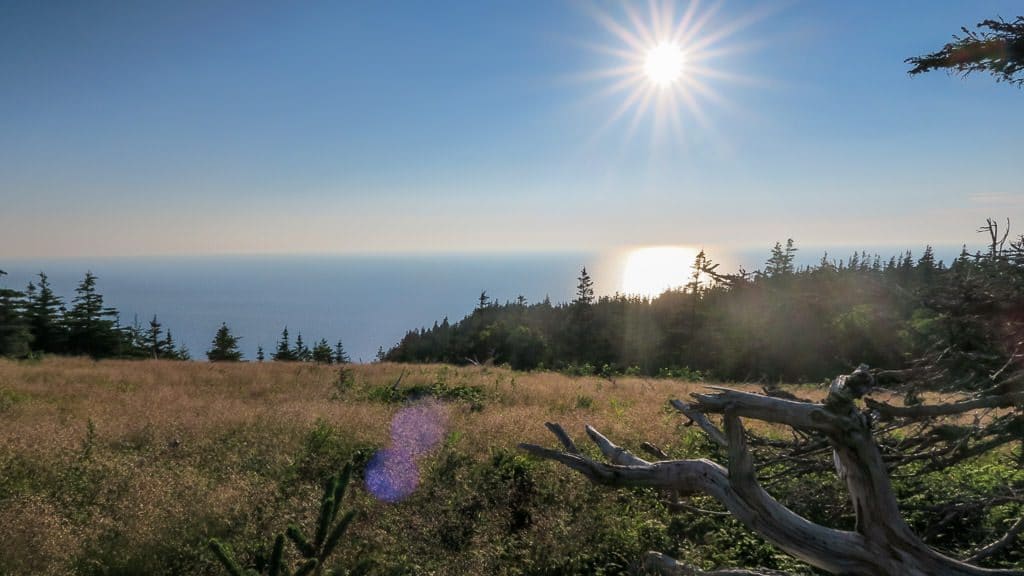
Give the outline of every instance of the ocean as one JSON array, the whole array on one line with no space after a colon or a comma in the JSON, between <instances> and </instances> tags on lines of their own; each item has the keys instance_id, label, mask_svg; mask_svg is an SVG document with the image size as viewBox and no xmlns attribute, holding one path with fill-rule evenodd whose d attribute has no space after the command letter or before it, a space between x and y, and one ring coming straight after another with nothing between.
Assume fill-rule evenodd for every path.
<instances>
[{"instance_id":1,"label":"ocean","mask_svg":"<svg viewBox=\"0 0 1024 576\"><path fill-rule=\"evenodd\" d=\"M240 347L246 359L255 359L258 346L262 346L268 357L286 326L293 342L299 333L310 347L322 337L333 345L340 338L353 361L372 362L379 347L390 348L410 329L427 327L447 316L453 323L473 310L483 290L498 301L513 300L521 294L533 303L549 296L555 302L571 299L580 267L595 264L594 254L545 254L541 255L323 256L214 256L21 261L0 262L0 268L9 274L1 281L9 288L22 289L41 271L46 273L54 290L69 306L75 289L87 270L97 275L97 289L104 297L105 304L119 310L122 325L138 321L145 326L155 314L165 329L171 330L175 341L188 347L194 359L203 359L217 329L223 321L241 338Z\"/></svg>"},{"instance_id":2,"label":"ocean","mask_svg":"<svg viewBox=\"0 0 1024 576\"><path fill-rule=\"evenodd\" d=\"M88 270L98 277L97 287L108 305L120 311L121 324L146 323L155 315L177 342L188 347L194 359L202 360L218 327L224 321L238 337L245 359L254 360L259 345L269 356L286 326L293 342L299 333L310 347L323 337L332 345L340 339L353 361L372 362L380 346L385 350L396 344L408 330L430 326L446 317L453 323L473 310L482 291L500 302L513 301L521 294L532 304L548 297L556 303L572 299L581 267L586 267L594 280L597 295L612 294L622 289L622 273L626 252L611 253L454 254L361 256L339 255L213 256L0 261L0 269L7 272L0 285L22 290L41 271L46 273L55 292L70 306L77 285ZM752 271L762 265L769 249L739 251L724 258L710 250L711 258L724 263L720 270L733 272L739 264ZM824 249L800 249L798 263L817 263ZM936 255L947 262L959 252L959 247L937 248ZM887 258L901 249L873 249ZM854 249L832 249L828 253L848 256Z\"/></svg>"}]
</instances>

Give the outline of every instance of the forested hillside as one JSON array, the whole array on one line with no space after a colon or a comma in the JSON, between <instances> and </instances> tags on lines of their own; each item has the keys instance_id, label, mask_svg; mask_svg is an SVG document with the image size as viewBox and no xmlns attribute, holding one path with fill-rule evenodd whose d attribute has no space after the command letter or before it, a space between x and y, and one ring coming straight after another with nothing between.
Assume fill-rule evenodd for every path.
<instances>
[{"instance_id":1,"label":"forested hillside","mask_svg":"<svg viewBox=\"0 0 1024 576\"><path fill-rule=\"evenodd\" d=\"M1006 233L993 221L981 229L993 237L988 251L971 254L965 250L951 263L938 262L929 246L918 258L910 252L887 258L863 252L838 261L825 254L817 265L796 268L794 243L777 244L761 270L723 273L704 251L697 256L690 283L652 299L620 294L595 298L593 282L584 268L579 277L576 298L568 303L493 302L483 293L475 311L454 325L447 318L431 327L410 331L385 357L392 362L507 363L514 369L552 368L585 373L703 376L742 381L819 380L864 364L895 368L950 346L972 357L979 371L1006 358L1008 341L1020 320L1020 305L1024 284L1024 236L1008 243Z\"/></svg>"}]
</instances>

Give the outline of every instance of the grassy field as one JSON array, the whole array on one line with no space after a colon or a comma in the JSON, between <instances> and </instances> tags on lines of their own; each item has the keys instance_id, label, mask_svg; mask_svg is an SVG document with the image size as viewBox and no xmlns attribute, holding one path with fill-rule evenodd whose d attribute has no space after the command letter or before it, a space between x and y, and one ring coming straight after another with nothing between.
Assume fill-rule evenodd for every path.
<instances>
[{"instance_id":1,"label":"grassy field","mask_svg":"<svg viewBox=\"0 0 1024 576\"><path fill-rule=\"evenodd\" d=\"M312 524L323 481L351 459L359 472L375 451L388 446L391 417L418 393L442 398L446 434L441 444L419 461L420 488L400 503L379 502L357 481L346 503L362 511L337 565L343 569L357 555L373 557L384 571L441 574L617 572L647 547L678 548L669 518L653 493L634 496L594 487L562 467L525 458L514 448L518 442L552 443L542 423L556 420L578 437L588 422L618 441L634 447L647 439L680 456L703 455L707 443L665 406L668 399L685 396L699 385L664 380L573 378L551 373L519 374L502 369L377 364L353 367L343 375L336 367L290 364L225 364L48 359L41 362L0 362L0 573L101 574L164 573L221 574L205 545L210 536L227 541L244 561L251 562L288 523ZM730 525L726 532L702 534L691 552L713 545L713 537L747 537Z\"/></svg>"},{"instance_id":2,"label":"grassy field","mask_svg":"<svg viewBox=\"0 0 1024 576\"><path fill-rule=\"evenodd\" d=\"M358 558L371 558L383 574L621 574L644 550L657 549L708 567L730 564L805 570L724 516L695 510L670 515L656 494L646 491L613 491L592 485L563 467L526 457L514 447L521 442L554 444L542 423L558 421L584 446L583 425L593 424L618 443L636 449L642 441L652 441L676 457L705 457L714 451L704 437L666 406L669 398L683 398L703 385L669 380L574 378L552 373L518 373L496 368L374 364L347 368L296 364L237 364L51 359L31 362L0 361L0 574L223 574L206 545L212 536L229 544L243 563L253 565L287 524L313 525L324 481L351 460L358 474L345 504L361 511L334 567L341 573ZM408 498L396 503L381 502L368 492L361 476L375 451L389 446L391 418L418 398L435 398L444 432L441 442L418 461L419 486ZM849 520L841 497L816 497L811 514L830 517L835 525ZM801 502L800 494L781 487L783 501ZM716 504L696 498L694 506L714 509ZM833 479L821 478L818 485L835 487ZM805 397L821 392L803 389Z\"/></svg>"}]
</instances>

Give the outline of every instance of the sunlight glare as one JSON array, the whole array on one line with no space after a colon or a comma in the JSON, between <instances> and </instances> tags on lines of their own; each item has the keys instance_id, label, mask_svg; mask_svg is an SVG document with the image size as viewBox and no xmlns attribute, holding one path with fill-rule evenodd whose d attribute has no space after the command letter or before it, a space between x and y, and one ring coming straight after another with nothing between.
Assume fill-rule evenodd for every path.
<instances>
[{"instance_id":1,"label":"sunlight glare","mask_svg":"<svg viewBox=\"0 0 1024 576\"><path fill-rule=\"evenodd\" d=\"M663 42L648 51L645 60L644 71L650 80L660 87L664 87L672 84L678 80L683 74L686 61L685 54L679 46L673 43Z\"/></svg>"},{"instance_id":2,"label":"sunlight glare","mask_svg":"<svg viewBox=\"0 0 1024 576\"><path fill-rule=\"evenodd\" d=\"M692 273L692 266L697 254L697 249L687 246L654 246L633 250L627 258L622 277L622 290L624 294L644 296L654 298L669 289L682 287L689 281Z\"/></svg>"},{"instance_id":3,"label":"sunlight glare","mask_svg":"<svg viewBox=\"0 0 1024 576\"><path fill-rule=\"evenodd\" d=\"M599 81L606 85L592 97L598 99L611 98L618 101L609 108L607 120L597 128L595 138L620 121L625 128L625 141L630 141L644 119L649 120L652 145L663 143L666 136L674 143L685 143L689 132L699 128L706 139L720 144L720 138L711 122L707 104L733 111L735 106L720 90L727 83L749 83L755 79L725 69L729 64L728 56L747 50L751 42L746 36L741 44L737 35L769 14L770 9L764 8L726 20L715 18L721 3L705 5L697 1L669 0L649 0L647 14L634 3L621 3L618 10L605 11L595 6L588 8L592 15L609 36L608 41L585 45L608 58L608 66L579 76L583 80ZM676 8L686 6L680 13Z\"/></svg>"}]
</instances>

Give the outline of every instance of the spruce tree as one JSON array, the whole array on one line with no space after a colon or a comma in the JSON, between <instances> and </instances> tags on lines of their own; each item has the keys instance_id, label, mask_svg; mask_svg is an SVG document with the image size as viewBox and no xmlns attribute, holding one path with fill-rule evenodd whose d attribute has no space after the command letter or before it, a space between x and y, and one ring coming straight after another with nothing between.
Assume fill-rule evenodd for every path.
<instances>
[{"instance_id":1,"label":"spruce tree","mask_svg":"<svg viewBox=\"0 0 1024 576\"><path fill-rule=\"evenodd\" d=\"M258 362L262 362L265 360L265 356L264 351L261 345L259 345L257 349L257 355L256 357Z\"/></svg>"},{"instance_id":2,"label":"spruce tree","mask_svg":"<svg viewBox=\"0 0 1024 576\"><path fill-rule=\"evenodd\" d=\"M953 35L953 42L948 42L939 50L925 55L909 58L904 61L914 66L907 73L913 75L942 69L965 77L974 72L987 72L995 76L997 82L1007 82L1024 88L1024 16L1017 16L1014 20L1007 22L1001 18L984 20L977 24L975 31L962 26L962 35Z\"/></svg>"},{"instance_id":3,"label":"spruce tree","mask_svg":"<svg viewBox=\"0 0 1024 576\"><path fill-rule=\"evenodd\" d=\"M207 351L206 355L211 362L224 361L236 362L242 360L242 354L238 348L238 342L241 338L232 335L226 323L222 323L215 336L211 345L211 349Z\"/></svg>"},{"instance_id":4,"label":"spruce tree","mask_svg":"<svg viewBox=\"0 0 1024 576\"><path fill-rule=\"evenodd\" d=\"M587 362L592 359L595 338L593 332L593 307L594 297L593 282L584 266L578 278L577 291L570 310L570 320L568 338L569 348L569 358L575 362Z\"/></svg>"},{"instance_id":5,"label":"spruce tree","mask_svg":"<svg viewBox=\"0 0 1024 576\"><path fill-rule=\"evenodd\" d=\"M290 345L288 329L285 327L282 332L280 340L279 340L275 351L272 355L272 359L275 361L295 361L296 359Z\"/></svg>"},{"instance_id":6,"label":"spruce tree","mask_svg":"<svg viewBox=\"0 0 1024 576\"><path fill-rule=\"evenodd\" d=\"M930 245L927 245L923 254L917 263L917 270L919 277L923 284L927 285L932 279L932 277L937 267L933 249Z\"/></svg>"},{"instance_id":7,"label":"spruce tree","mask_svg":"<svg viewBox=\"0 0 1024 576\"><path fill-rule=\"evenodd\" d=\"M23 293L0 286L0 356L6 356L19 358L28 355L30 351L31 333L24 317L24 309L26 305L23 299ZM0 278L7 274L0 269Z\"/></svg>"},{"instance_id":8,"label":"spruce tree","mask_svg":"<svg viewBox=\"0 0 1024 576\"><path fill-rule=\"evenodd\" d=\"M785 248L778 241L773 248L769 260L765 263L764 276L769 278L793 274L795 271L794 263L795 257L795 252L799 250L794 247L794 243L793 239L788 239ZM856 252L852 258L857 259Z\"/></svg>"},{"instance_id":9,"label":"spruce tree","mask_svg":"<svg viewBox=\"0 0 1024 576\"><path fill-rule=\"evenodd\" d=\"M175 345L171 331L168 330L163 341L162 346L165 354L167 358L177 360L190 360L191 356L189 351L185 346L179 347Z\"/></svg>"},{"instance_id":10,"label":"spruce tree","mask_svg":"<svg viewBox=\"0 0 1024 576\"><path fill-rule=\"evenodd\" d=\"M584 266L578 278L578 282L576 296L572 303L575 305L590 306L594 301L594 297L593 282Z\"/></svg>"},{"instance_id":11,"label":"spruce tree","mask_svg":"<svg viewBox=\"0 0 1024 576\"><path fill-rule=\"evenodd\" d=\"M334 362L340 364L347 364L351 362L351 360L343 347L342 340L339 339L335 345L334 354Z\"/></svg>"},{"instance_id":12,"label":"spruce tree","mask_svg":"<svg viewBox=\"0 0 1024 576\"><path fill-rule=\"evenodd\" d=\"M27 319L33 340L33 349L48 353L57 354L66 352L67 340L67 335L63 325L62 311L63 307L62 299L54 293L49 283L47 275L40 271L37 285L29 284L32 288L28 295Z\"/></svg>"},{"instance_id":13,"label":"spruce tree","mask_svg":"<svg viewBox=\"0 0 1024 576\"><path fill-rule=\"evenodd\" d=\"M301 333L299 333L296 338L296 343L293 352L294 359L303 362L311 361L311 352L304 342Z\"/></svg>"},{"instance_id":14,"label":"spruce tree","mask_svg":"<svg viewBox=\"0 0 1024 576\"><path fill-rule=\"evenodd\" d=\"M326 340L322 338L315 345L311 353L311 357L314 362L322 364L331 364L334 360L333 350Z\"/></svg>"},{"instance_id":15,"label":"spruce tree","mask_svg":"<svg viewBox=\"0 0 1024 576\"><path fill-rule=\"evenodd\" d=\"M148 354L152 356L152 358L157 359L166 355L164 347L164 341L160 338L162 331L162 325L158 320L155 314L149 323L149 327L145 335L145 342Z\"/></svg>"},{"instance_id":16,"label":"spruce tree","mask_svg":"<svg viewBox=\"0 0 1024 576\"><path fill-rule=\"evenodd\" d=\"M118 352L120 356L135 357L144 357L151 356L151 354L146 332L143 328L136 314L131 325L116 330L121 344Z\"/></svg>"},{"instance_id":17,"label":"spruce tree","mask_svg":"<svg viewBox=\"0 0 1024 576\"><path fill-rule=\"evenodd\" d=\"M703 282L706 276L713 276L719 264L712 263L702 248L696 256L691 271L690 281L686 286L686 292L700 297L706 289Z\"/></svg>"},{"instance_id":18,"label":"spruce tree","mask_svg":"<svg viewBox=\"0 0 1024 576\"><path fill-rule=\"evenodd\" d=\"M231 548L216 539L209 540L209 548L230 576L260 575L265 571L271 576L315 576L343 573L324 568L336 562L329 562L330 557L337 551L342 540L349 527L359 514L353 509L339 516L342 504L352 473L352 466L349 462L342 470L340 475L331 477L326 484L317 519L312 532L307 532L295 524L290 524L284 534L277 535L272 546L269 560L260 561L256 569L246 569L237 561ZM369 573L373 565L365 558L357 561L345 574L359 575ZM288 557L284 552L286 538L291 541L298 555L297 564L290 567Z\"/></svg>"},{"instance_id":19,"label":"spruce tree","mask_svg":"<svg viewBox=\"0 0 1024 576\"><path fill-rule=\"evenodd\" d=\"M107 357L115 355L118 351L120 338L118 333L116 321L111 319L117 317L117 310L104 306L103 296L96 291L97 276L88 271L76 289L76 295L72 302L72 308L65 315L68 327L68 351L73 354L85 354L95 357Z\"/></svg>"}]
</instances>

